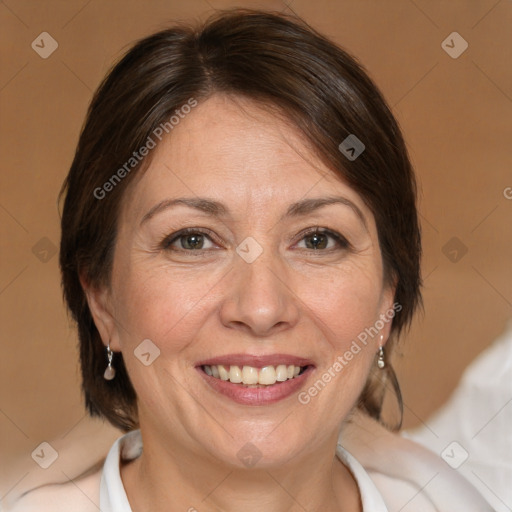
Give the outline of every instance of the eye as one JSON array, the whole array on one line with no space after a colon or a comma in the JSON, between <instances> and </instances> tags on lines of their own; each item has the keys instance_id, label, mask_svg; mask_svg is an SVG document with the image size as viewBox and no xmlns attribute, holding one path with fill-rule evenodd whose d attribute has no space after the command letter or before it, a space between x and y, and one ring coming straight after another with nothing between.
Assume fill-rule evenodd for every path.
<instances>
[{"instance_id":1,"label":"eye","mask_svg":"<svg viewBox=\"0 0 512 512\"><path fill-rule=\"evenodd\" d=\"M340 234L326 229L319 228L317 227L303 235L303 237L299 243L305 242L305 246L299 248L316 251L319 250L329 251L339 249L345 249L349 247L348 241Z\"/></svg>"},{"instance_id":2,"label":"eye","mask_svg":"<svg viewBox=\"0 0 512 512\"><path fill-rule=\"evenodd\" d=\"M190 251L206 250L214 248L215 246L210 237L206 232L195 228L188 228L172 234L165 238L161 244L162 249L166 250L185 251L192 252Z\"/></svg>"}]
</instances>

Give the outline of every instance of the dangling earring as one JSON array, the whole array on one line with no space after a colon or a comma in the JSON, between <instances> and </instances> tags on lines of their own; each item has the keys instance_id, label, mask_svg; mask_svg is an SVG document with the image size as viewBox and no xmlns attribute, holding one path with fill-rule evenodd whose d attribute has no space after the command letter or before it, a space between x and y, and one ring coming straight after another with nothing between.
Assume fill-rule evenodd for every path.
<instances>
[{"instance_id":1,"label":"dangling earring","mask_svg":"<svg viewBox=\"0 0 512 512\"><path fill-rule=\"evenodd\" d=\"M108 343L107 350L108 365L103 375L105 380L110 380L114 379L116 372L115 368L112 365L113 353L111 349L110 348L110 343Z\"/></svg>"},{"instance_id":2,"label":"dangling earring","mask_svg":"<svg viewBox=\"0 0 512 512\"><path fill-rule=\"evenodd\" d=\"M379 369L383 369L385 366L384 354L384 350L382 345L383 339L383 335L381 335L381 344L379 348L378 356L377 365Z\"/></svg>"},{"instance_id":3,"label":"dangling earring","mask_svg":"<svg viewBox=\"0 0 512 512\"><path fill-rule=\"evenodd\" d=\"M385 367L384 352L382 345L379 349L377 365L380 368L378 369L382 369Z\"/></svg>"}]
</instances>

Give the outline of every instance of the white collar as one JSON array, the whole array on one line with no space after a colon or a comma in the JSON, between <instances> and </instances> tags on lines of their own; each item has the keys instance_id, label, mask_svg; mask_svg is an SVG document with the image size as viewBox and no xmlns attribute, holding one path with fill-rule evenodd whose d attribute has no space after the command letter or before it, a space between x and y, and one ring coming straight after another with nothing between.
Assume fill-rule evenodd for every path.
<instances>
[{"instance_id":1,"label":"white collar","mask_svg":"<svg viewBox=\"0 0 512 512\"><path fill-rule=\"evenodd\" d=\"M132 512L120 474L120 460L126 461L136 459L142 452L142 439L139 430L135 430L117 439L110 450L105 461L102 473L100 487L100 511L105 512ZM363 507L363 512L389 512L381 495L361 464L346 450L338 443L336 454L352 473L358 485Z\"/></svg>"}]
</instances>

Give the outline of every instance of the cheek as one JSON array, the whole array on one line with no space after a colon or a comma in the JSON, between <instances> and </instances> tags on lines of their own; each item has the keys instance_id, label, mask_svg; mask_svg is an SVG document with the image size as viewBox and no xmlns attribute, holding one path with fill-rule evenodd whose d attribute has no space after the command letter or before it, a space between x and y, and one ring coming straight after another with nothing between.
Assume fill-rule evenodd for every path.
<instances>
[{"instance_id":1,"label":"cheek","mask_svg":"<svg viewBox=\"0 0 512 512\"><path fill-rule=\"evenodd\" d=\"M120 322L123 328L121 332L121 342L124 346L136 344L149 337L157 346L165 347L167 354L183 349L186 343L191 341L200 323L204 321L215 300L215 287L222 278L222 274L196 275L193 279L187 278L179 272L158 266L148 265L141 266L133 265L118 282L118 309Z\"/></svg>"},{"instance_id":2,"label":"cheek","mask_svg":"<svg viewBox=\"0 0 512 512\"><path fill-rule=\"evenodd\" d=\"M299 296L311 313L313 319L324 332L326 338L337 351L344 350L363 332L374 325L378 318L381 305L381 279L378 269L369 266L364 269L354 268L333 272L321 279L306 283L300 289Z\"/></svg>"},{"instance_id":3,"label":"cheek","mask_svg":"<svg viewBox=\"0 0 512 512\"><path fill-rule=\"evenodd\" d=\"M157 268L147 265L137 268L134 264L129 271L118 280L117 308L120 327L119 332L120 342L124 360L133 385L138 395L149 409L155 410L168 401L168 391L179 389L173 376L182 372L191 362L186 356L188 346L193 344L215 301L214 293L215 285L221 276L203 276L188 280L176 273L163 268ZM135 356L143 352L137 348L148 338L160 350L154 364L146 366Z\"/></svg>"}]
</instances>

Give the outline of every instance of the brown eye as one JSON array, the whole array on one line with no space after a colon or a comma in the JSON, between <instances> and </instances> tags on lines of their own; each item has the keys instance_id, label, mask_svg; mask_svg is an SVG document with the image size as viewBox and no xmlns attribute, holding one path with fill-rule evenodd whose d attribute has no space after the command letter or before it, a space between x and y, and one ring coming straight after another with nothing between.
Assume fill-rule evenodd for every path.
<instances>
[{"instance_id":1,"label":"brown eye","mask_svg":"<svg viewBox=\"0 0 512 512\"><path fill-rule=\"evenodd\" d=\"M327 251L339 249L345 249L349 247L348 241L341 235L332 231L315 229L315 230L305 234L300 242L305 241L305 246L301 247L310 250L327 250Z\"/></svg>"},{"instance_id":2,"label":"brown eye","mask_svg":"<svg viewBox=\"0 0 512 512\"><path fill-rule=\"evenodd\" d=\"M169 236L162 242L161 247L166 250L183 251L189 251L187 252L212 249L214 245L210 238L207 234L195 229L188 229L186 230L182 230Z\"/></svg>"},{"instance_id":3,"label":"brown eye","mask_svg":"<svg viewBox=\"0 0 512 512\"><path fill-rule=\"evenodd\" d=\"M328 245L328 236L323 233L314 233L304 238L306 241L306 247L309 249L325 249Z\"/></svg>"},{"instance_id":4,"label":"brown eye","mask_svg":"<svg viewBox=\"0 0 512 512\"><path fill-rule=\"evenodd\" d=\"M204 235L200 234L195 234L191 235L185 235L178 238L181 242L181 247L184 249L202 249L205 241Z\"/></svg>"}]
</instances>

